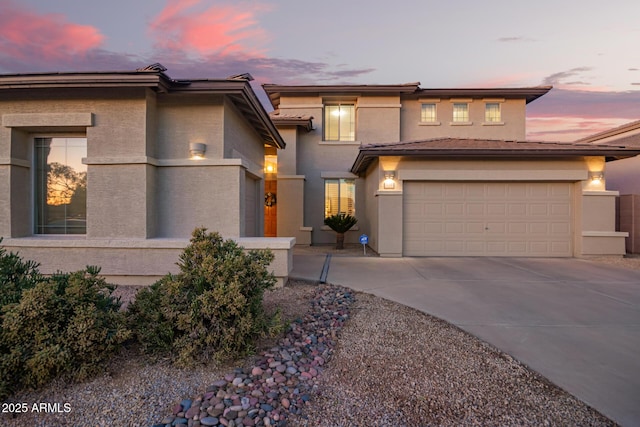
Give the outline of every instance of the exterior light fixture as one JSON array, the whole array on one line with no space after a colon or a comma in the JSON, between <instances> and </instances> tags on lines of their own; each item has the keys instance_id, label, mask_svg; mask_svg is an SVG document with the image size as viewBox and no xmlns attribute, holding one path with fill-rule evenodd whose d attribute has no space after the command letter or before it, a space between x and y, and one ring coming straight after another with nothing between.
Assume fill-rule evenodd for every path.
<instances>
[{"instance_id":1,"label":"exterior light fixture","mask_svg":"<svg viewBox=\"0 0 640 427\"><path fill-rule=\"evenodd\" d=\"M592 183L598 183L602 181L604 177L604 175L602 171L590 171L589 174L589 178Z\"/></svg>"},{"instance_id":2,"label":"exterior light fixture","mask_svg":"<svg viewBox=\"0 0 640 427\"><path fill-rule=\"evenodd\" d=\"M189 146L190 158L195 160L199 160L204 159L204 155L206 151L206 144L200 143L190 143Z\"/></svg>"},{"instance_id":3,"label":"exterior light fixture","mask_svg":"<svg viewBox=\"0 0 640 427\"><path fill-rule=\"evenodd\" d=\"M277 173L277 155L265 155L264 160L264 172L268 174L273 174Z\"/></svg>"},{"instance_id":4,"label":"exterior light fixture","mask_svg":"<svg viewBox=\"0 0 640 427\"><path fill-rule=\"evenodd\" d=\"M384 179L385 177L384 184L384 189L395 189L395 171L384 171Z\"/></svg>"}]
</instances>

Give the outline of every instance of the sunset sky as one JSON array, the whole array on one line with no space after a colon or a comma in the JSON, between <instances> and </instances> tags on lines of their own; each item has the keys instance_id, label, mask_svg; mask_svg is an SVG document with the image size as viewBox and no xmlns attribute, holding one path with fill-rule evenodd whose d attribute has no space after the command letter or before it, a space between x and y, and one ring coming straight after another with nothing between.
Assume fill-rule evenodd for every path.
<instances>
[{"instance_id":1,"label":"sunset sky","mask_svg":"<svg viewBox=\"0 0 640 427\"><path fill-rule=\"evenodd\" d=\"M548 0L526 1L503 0L463 1L400 0L379 2L359 0L325 0L317 2L298 0L234 1L208 0L0 0L0 73L133 70L158 61L168 68L167 75L176 78L216 78L248 72L256 78L256 91L262 83L297 84L337 84L341 83L382 84L421 82L422 88L555 86L551 92L528 106L528 139L570 141L640 118L640 1Z\"/></svg>"}]
</instances>

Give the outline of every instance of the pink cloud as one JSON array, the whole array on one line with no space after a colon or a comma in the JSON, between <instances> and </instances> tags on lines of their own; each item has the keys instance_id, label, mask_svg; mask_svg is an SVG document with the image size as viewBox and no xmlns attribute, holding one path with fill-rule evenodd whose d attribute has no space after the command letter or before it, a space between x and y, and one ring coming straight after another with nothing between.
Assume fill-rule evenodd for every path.
<instances>
[{"instance_id":1,"label":"pink cloud","mask_svg":"<svg viewBox=\"0 0 640 427\"><path fill-rule=\"evenodd\" d=\"M105 38L95 27L68 22L65 16L57 14L39 14L10 0L0 0L2 11L0 15L0 58L10 58L14 61L35 61L42 63L68 58L78 55L84 55L88 52L99 47Z\"/></svg>"},{"instance_id":2,"label":"pink cloud","mask_svg":"<svg viewBox=\"0 0 640 427\"><path fill-rule=\"evenodd\" d=\"M546 95L527 106L527 138L537 140L571 141L609 129L640 118L640 91L627 91L623 92L572 90L554 88Z\"/></svg>"},{"instance_id":3,"label":"pink cloud","mask_svg":"<svg viewBox=\"0 0 640 427\"><path fill-rule=\"evenodd\" d=\"M203 9L202 0L170 0L168 4L151 23L149 28L151 36L155 38L157 48L176 52L194 52L202 56L214 55L219 56L225 56L232 54L254 57L260 57L265 53L259 48L268 37L265 31L259 27L255 13L266 10L265 6L252 3L250 10L245 4L214 5Z\"/></svg>"},{"instance_id":4,"label":"pink cloud","mask_svg":"<svg viewBox=\"0 0 640 427\"><path fill-rule=\"evenodd\" d=\"M601 132L610 129L614 128L629 122L630 120L623 118L604 118L582 117L531 117L527 119L527 139L541 141L558 141L569 142Z\"/></svg>"}]
</instances>

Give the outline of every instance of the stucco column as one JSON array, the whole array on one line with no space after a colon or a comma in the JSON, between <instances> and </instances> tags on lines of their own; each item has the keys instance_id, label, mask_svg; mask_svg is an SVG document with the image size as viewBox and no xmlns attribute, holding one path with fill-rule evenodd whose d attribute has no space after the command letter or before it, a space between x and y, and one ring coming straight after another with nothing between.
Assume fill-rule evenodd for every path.
<instances>
[{"instance_id":1,"label":"stucco column","mask_svg":"<svg viewBox=\"0 0 640 427\"><path fill-rule=\"evenodd\" d=\"M375 194L378 199L378 252L381 257L402 257L403 249L403 195L402 191L379 191Z\"/></svg>"},{"instance_id":2,"label":"stucco column","mask_svg":"<svg viewBox=\"0 0 640 427\"><path fill-rule=\"evenodd\" d=\"M628 236L628 232L617 232L615 224L615 207L616 197L620 194L616 191L583 191L582 196L582 255L624 255L626 251L625 244L625 240Z\"/></svg>"},{"instance_id":3,"label":"stucco column","mask_svg":"<svg viewBox=\"0 0 640 427\"><path fill-rule=\"evenodd\" d=\"M305 177L298 175L279 175L277 179L277 235L283 237L296 237L296 244L305 245L311 244L311 227L304 227L304 185Z\"/></svg>"}]
</instances>

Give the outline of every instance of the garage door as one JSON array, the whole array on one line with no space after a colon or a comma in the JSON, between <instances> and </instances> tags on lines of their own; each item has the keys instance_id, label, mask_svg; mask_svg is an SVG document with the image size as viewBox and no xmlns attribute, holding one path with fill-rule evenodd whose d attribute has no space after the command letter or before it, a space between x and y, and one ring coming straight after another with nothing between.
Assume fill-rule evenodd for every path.
<instances>
[{"instance_id":1,"label":"garage door","mask_svg":"<svg viewBox=\"0 0 640 427\"><path fill-rule=\"evenodd\" d=\"M404 202L403 250L405 256L539 256L562 257L572 256L572 208L572 183L535 182L529 183L497 182L408 182L403 183Z\"/></svg>"}]
</instances>

